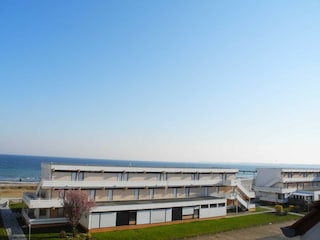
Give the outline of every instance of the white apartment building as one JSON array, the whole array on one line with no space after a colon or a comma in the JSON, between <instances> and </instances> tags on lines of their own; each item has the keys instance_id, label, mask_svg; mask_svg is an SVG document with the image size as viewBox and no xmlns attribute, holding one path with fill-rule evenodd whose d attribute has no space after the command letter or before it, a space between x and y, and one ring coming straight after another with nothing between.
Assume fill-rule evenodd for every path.
<instances>
[{"instance_id":1,"label":"white apartment building","mask_svg":"<svg viewBox=\"0 0 320 240\"><path fill-rule=\"evenodd\" d=\"M151 224L155 223L189 219L211 218L225 216L228 207L238 206L250 210L255 209L255 205L250 202L255 196L253 192L244 185L236 176L239 170L231 169L199 168L200 169L188 168L135 167L79 165L74 165L42 163L41 180L35 193L27 193L23 194L23 200L27 207L23 212L23 216L28 224L35 225L66 223L68 219L64 218L63 205L64 192L69 189L80 189L88 192L90 198L96 201L96 206L87 213L83 214L81 225L90 230L127 225Z\"/></svg>"},{"instance_id":2,"label":"white apartment building","mask_svg":"<svg viewBox=\"0 0 320 240\"><path fill-rule=\"evenodd\" d=\"M308 169L266 168L257 168L257 174L255 180L254 189L257 197L260 201L264 201L276 203L287 203L289 197L300 198L306 200L315 201L319 200L320 194L320 169Z\"/></svg>"}]
</instances>

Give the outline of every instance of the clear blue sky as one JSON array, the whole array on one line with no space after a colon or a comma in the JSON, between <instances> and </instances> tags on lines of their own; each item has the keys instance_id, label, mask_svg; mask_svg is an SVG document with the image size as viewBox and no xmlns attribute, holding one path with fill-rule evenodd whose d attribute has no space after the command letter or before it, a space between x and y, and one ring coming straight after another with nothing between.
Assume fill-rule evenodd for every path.
<instances>
[{"instance_id":1,"label":"clear blue sky","mask_svg":"<svg viewBox=\"0 0 320 240\"><path fill-rule=\"evenodd\" d=\"M0 153L116 159L204 162L243 162L318 163L320 158L320 1L201 1L176 0L164 1L14 1L10 0L0 2Z\"/></svg>"}]
</instances>

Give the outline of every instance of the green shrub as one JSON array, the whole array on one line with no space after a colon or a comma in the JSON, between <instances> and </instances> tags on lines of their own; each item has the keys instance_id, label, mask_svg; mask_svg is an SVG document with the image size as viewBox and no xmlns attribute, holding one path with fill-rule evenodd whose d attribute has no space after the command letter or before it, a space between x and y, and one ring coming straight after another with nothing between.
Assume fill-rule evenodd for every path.
<instances>
[{"instance_id":1,"label":"green shrub","mask_svg":"<svg viewBox=\"0 0 320 240\"><path fill-rule=\"evenodd\" d=\"M275 207L274 207L277 214L279 214L283 212L283 206L281 205L275 205Z\"/></svg>"},{"instance_id":2,"label":"green shrub","mask_svg":"<svg viewBox=\"0 0 320 240\"><path fill-rule=\"evenodd\" d=\"M60 230L59 237L60 238L66 238L67 236L67 235L66 231L62 230L61 232Z\"/></svg>"}]
</instances>

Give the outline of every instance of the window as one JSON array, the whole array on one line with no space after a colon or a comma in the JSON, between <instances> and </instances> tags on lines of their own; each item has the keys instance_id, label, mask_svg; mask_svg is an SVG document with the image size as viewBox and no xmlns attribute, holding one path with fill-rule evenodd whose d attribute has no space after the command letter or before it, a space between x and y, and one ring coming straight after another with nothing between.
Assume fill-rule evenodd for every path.
<instances>
[{"instance_id":1,"label":"window","mask_svg":"<svg viewBox=\"0 0 320 240\"><path fill-rule=\"evenodd\" d=\"M39 212L39 216L42 217L46 217L47 215L47 209L41 208Z\"/></svg>"},{"instance_id":2,"label":"window","mask_svg":"<svg viewBox=\"0 0 320 240\"><path fill-rule=\"evenodd\" d=\"M168 177L167 173L162 173L162 179L163 181L167 181L167 177Z\"/></svg>"},{"instance_id":3,"label":"window","mask_svg":"<svg viewBox=\"0 0 320 240\"><path fill-rule=\"evenodd\" d=\"M64 215L64 209L62 208L58 208L58 217L63 217Z\"/></svg>"},{"instance_id":4,"label":"window","mask_svg":"<svg viewBox=\"0 0 320 240\"><path fill-rule=\"evenodd\" d=\"M152 189L149 189L149 197L150 199L154 199L154 189L150 188Z\"/></svg>"},{"instance_id":5,"label":"window","mask_svg":"<svg viewBox=\"0 0 320 240\"><path fill-rule=\"evenodd\" d=\"M128 181L128 173L123 173L123 177L122 180L124 181Z\"/></svg>"},{"instance_id":6,"label":"window","mask_svg":"<svg viewBox=\"0 0 320 240\"><path fill-rule=\"evenodd\" d=\"M293 177L293 173L291 172L288 173L288 178L292 178Z\"/></svg>"},{"instance_id":7,"label":"window","mask_svg":"<svg viewBox=\"0 0 320 240\"><path fill-rule=\"evenodd\" d=\"M208 196L209 195L208 192L208 187L204 187L203 190L203 194L204 196Z\"/></svg>"},{"instance_id":8,"label":"window","mask_svg":"<svg viewBox=\"0 0 320 240\"><path fill-rule=\"evenodd\" d=\"M173 197L176 198L177 198L177 188L173 188Z\"/></svg>"},{"instance_id":9,"label":"window","mask_svg":"<svg viewBox=\"0 0 320 240\"><path fill-rule=\"evenodd\" d=\"M185 189L185 197L187 197L187 199L190 195L190 188L188 187L186 188Z\"/></svg>"},{"instance_id":10,"label":"window","mask_svg":"<svg viewBox=\"0 0 320 240\"><path fill-rule=\"evenodd\" d=\"M203 209L208 208L208 205L201 205L202 210Z\"/></svg>"},{"instance_id":11,"label":"window","mask_svg":"<svg viewBox=\"0 0 320 240\"><path fill-rule=\"evenodd\" d=\"M118 173L118 181L128 181L128 173L122 172L124 173Z\"/></svg>"},{"instance_id":12,"label":"window","mask_svg":"<svg viewBox=\"0 0 320 240\"><path fill-rule=\"evenodd\" d=\"M159 173L158 178L159 181L167 181L167 173L163 172L161 173Z\"/></svg>"},{"instance_id":13,"label":"window","mask_svg":"<svg viewBox=\"0 0 320 240\"><path fill-rule=\"evenodd\" d=\"M90 190L89 195L89 199L92 200L90 201L95 200L96 194L96 190Z\"/></svg>"},{"instance_id":14,"label":"window","mask_svg":"<svg viewBox=\"0 0 320 240\"><path fill-rule=\"evenodd\" d=\"M139 200L139 189L135 189L134 192L134 198L135 200Z\"/></svg>"},{"instance_id":15,"label":"window","mask_svg":"<svg viewBox=\"0 0 320 240\"><path fill-rule=\"evenodd\" d=\"M135 225L136 224L136 220L137 212L135 211L129 211L129 225Z\"/></svg>"},{"instance_id":16,"label":"window","mask_svg":"<svg viewBox=\"0 0 320 240\"><path fill-rule=\"evenodd\" d=\"M77 179L77 172L72 172L71 175L71 181L76 181Z\"/></svg>"},{"instance_id":17,"label":"window","mask_svg":"<svg viewBox=\"0 0 320 240\"><path fill-rule=\"evenodd\" d=\"M84 172L79 172L78 175L78 181L83 181L84 179Z\"/></svg>"},{"instance_id":18,"label":"window","mask_svg":"<svg viewBox=\"0 0 320 240\"><path fill-rule=\"evenodd\" d=\"M71 181L83 181L84 179L84 172L72 172L71 175Z\"/></svg>"},{"instance_id":19,"label":"window","mask_svg":"<svg viewBox=\"0 0 320 240\"><path fill-rule=\"evenodd\" d=\"M210 208L216 208L217 206L217 204L210 204Z\"/></svg>"},{"instance_id":20,"label":"window","mask_svg":"<svg viewBox=\"0 0 320 240\"><path fill-rule=\"evenodd\" d=\"M65 194L65 190L61 189L60 191L59 189L59 199L64 199Z\"/></svg>"},{"instance_id":21,"label":"window","mask_svg":"<svg viewBox=\"0 0 320 240\"><path fill-rule=\"evenodd\" d=\"M280 200L284 199L284 194L278 194L278 199L280 199Z\"/></svg>"},{"instance_id":22,"label":"window","mask_svg":"<svg viewBox=\"0 0 320 240\"><path fill-rule=\"evenodd\" d=\"M200 177L199 173L192 173L191 178L193 180L199 180L200 178Z\"/></svg>"},{"instance_id":23,"label":"window","mask_svg":"<svg viewBox=\"0 0 320 240\"><path fill-rule=\"evenodd\" d=\"M110 189L108 191L108 200L111 201L113 200L113 191L114 190Z\"/></svg>"},{"instance_id":24,"label":"window","mask_svg":"<svg viewBox=\"0 0 320 240\"><path fill-rule=\"evenodd\" d=\"M225 205L225 203L220 203L219 202L218 207L224 207Z\"/></svg>"}]
</instances>

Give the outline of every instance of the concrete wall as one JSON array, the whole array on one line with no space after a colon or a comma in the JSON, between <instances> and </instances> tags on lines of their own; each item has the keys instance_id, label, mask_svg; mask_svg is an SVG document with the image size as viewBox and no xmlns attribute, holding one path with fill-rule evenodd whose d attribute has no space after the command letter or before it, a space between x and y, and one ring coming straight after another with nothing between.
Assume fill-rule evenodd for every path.
<instances>
[{"instance_id":1,"label":"concrete wall","mask_svg":"<svg viewBox=\"0 0 320 240\"><path fill-rule=\"evenodd\" d=\"M265 186L271 182L275 179L277 178L281 178L281 169L279 168L258 168L257 171L257 175L255 181L255 185L259 187L261 187Z\"/></svg>"}]
</instances>

